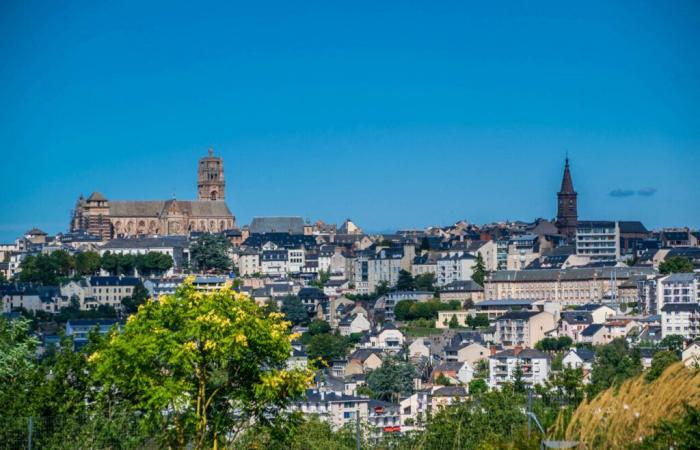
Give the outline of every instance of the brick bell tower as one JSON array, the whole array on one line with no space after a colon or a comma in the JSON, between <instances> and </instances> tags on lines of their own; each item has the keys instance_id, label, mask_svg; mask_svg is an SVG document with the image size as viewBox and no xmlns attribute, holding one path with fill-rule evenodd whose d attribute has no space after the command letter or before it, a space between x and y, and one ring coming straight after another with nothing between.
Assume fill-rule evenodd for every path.
<instances>
[{"instance_id":1,"label":"brick bell tower","mask_svg":"<svg viewBox=\"0 0 700 450\"><path fill-rule=\"evenodd\" d=\"M222 158L214 156L213 148L208 150L208 156L204 157L199 160L198 173L198 200L207 200L216 201L225 199L225 182L224 177L223 162Z\"/></svg>"},{"instance_id":2,"label":"brick bell tower","mask_svg":"<svg viewBox=\"0 0 700 450\"><path fill-rule=\"evenodd\" d=\"M557 193L558 207L556 225L560 234L567 236L570 240L575 237L578 218L577 209L577 194L574 189L569 164L568 156L565 161L565 167L560 191Z\"/></svg>"}]
</instances>

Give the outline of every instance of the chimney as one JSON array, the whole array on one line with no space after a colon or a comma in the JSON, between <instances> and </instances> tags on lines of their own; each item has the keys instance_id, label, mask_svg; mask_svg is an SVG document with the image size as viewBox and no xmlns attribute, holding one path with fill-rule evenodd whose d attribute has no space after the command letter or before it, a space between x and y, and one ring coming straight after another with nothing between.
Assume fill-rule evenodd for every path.
<instances>
[{"instance_id":1,"label":"chimney","mask_svg":"<svg viewBox=\"0 0 700 450\"><path fill-rule=\"evenodd\" d=\"M495 355L497 353L497 349L496 346L492 345L491 347L490 345L490 355Z\"/></svg>"},{"instance_id":2,"label":"chimney","mask_svg":"<svg viewBox=\"0 0 700 450\"><path fill-rule=\"evenodd\" d=\"M514 355L517 356L521 353L522 349L523 348L519 345L516 345L514 348Z\"/></svg>"}]
</instances>

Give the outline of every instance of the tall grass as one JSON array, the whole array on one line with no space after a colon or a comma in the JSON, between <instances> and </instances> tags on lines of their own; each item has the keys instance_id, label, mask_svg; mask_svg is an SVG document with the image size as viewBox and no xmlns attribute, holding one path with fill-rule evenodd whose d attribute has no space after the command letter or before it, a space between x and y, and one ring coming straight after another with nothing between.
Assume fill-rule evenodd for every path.
<instances>
[{"instance_id":1,"label":"tall grass","mask_svg":"<svg viewBox=\"0 0 700 450\"><path fill-rule=\"evenodd\" d=\"M601 393L592 399L581 404L576 410L567 425L562 421L558 421L554 428L554 435L563 435L569 440L577 440L586 448L621 448L642 440L652 434L653 426L663 419L677 418L683 411L683 402L700 407L700 371L686 368L681 362L668 367L659 378L652 382L646 382L643 375L626 381L618 389L613 387Z\"/></svg>"}]
</instances>

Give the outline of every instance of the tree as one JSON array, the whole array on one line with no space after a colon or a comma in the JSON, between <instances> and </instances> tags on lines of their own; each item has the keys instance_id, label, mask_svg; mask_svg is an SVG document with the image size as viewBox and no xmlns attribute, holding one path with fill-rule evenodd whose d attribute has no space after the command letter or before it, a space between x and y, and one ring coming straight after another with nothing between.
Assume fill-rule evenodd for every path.
<instances>
[{"instance_id":1,"label":"tree","mask_svg":"<svg viewBox=\"0 0 700 450\"><path fill-rule=\"evenodd\" d=\"M585 398L585 392L583 380L584 374L582 368L576 368L564 367L559 372L554 372L547 383L548 389L545 390L545 400L554 403L551 398L554 394L557 398L557 403L562 402L573 407L577 406Z\"/></svg>"},{"instance_id":2,"label":"tree","mask_svg":"<svg viewBox=\"0 0 700 450\"><path fill-rule=\"evenodd\" d=\"M650 382L656 380L663 372L666 368L681 359L679 355L675 351L669 350L657 352L654 354L650 368L645 372L645 381Z\"/></svg>"},{"instance_id":3,"label":"tree","mask_svg":"<svg viewBox=\"0 0 700 450\"><path fill-rule=\"evenodd\" d=\"M415 289L422 291L434 291L435 289L434 285L435 281L435 273L424 273L426 274L421 274L415 277L414 283L415 285Z\"/></svg>"},{"instance_id":4,"label":"tree","mask_svg":"<svg viewBox=\"0 0 700 450\"><path fill-rule=\"evenodd\" d=\"M20 263L21 271L19 275L19 280L23 282L32 282L44 285L55 285L59 284L60 280L69 276L75 266L75 262L72 256L63 250L58 250L48 254L29 255Z\"/></svg>"},{"instance_id":5,"label":"tree","mask_svg":"<svg viewBox=\"0 0 700 450\"><path fill-rule=\"evenodd\" d=\"M144 276L158 275L167 271L173 267L174 261L170 255L158 252L147 252L149 253L138 255L135 259L135 266L143 277Z\"/></svg>"},{"instance_id":6,"label":"tree","mask_svg":"<svg viewBox=\"0 0 700 450\"><path fill-rule=\"evenodd\" d=\"M139 306L145 303L148 299L149 294L148 290L144 287L142 283L139 281L134 288L130 297L126 297L122 299L122 305L123 309L126 314L132 314L137 312Z\"/></svg>"},{"instance_id":7,"label":"tree","mask_svg":"<svg viewBox=\"0 0 700 450\"><path fill-rule=\"evenodd\" d=\"M484 393L488 391L488 385L484 379L475 379L469 382L468 389L470 395L475 396Z\"/></svg>"},{"instance_id":8,"label":"tree","mask_svg":"<svg viewBox=\"0 0 700 450\"><path fill-rule=\"evenodd\" d=\"M467 324L473 329L487 327L491 324L490 323L487 314L477 314L474 316L469 316L467 320Z\"/></svg>"},{"instance_id":9,"label":"tree","mask_svg":"<svg viewBox=\"0 0 700 450\"><path fill-rule=\"evenodd\" d=\"M231 267L231 260L228 254L230 243L223 235L205 234L197 239L191 246L190 251L192 263L195 269L204 272L212 272L219 273L228 271Z\"/></svg>"},{"instance_id":10,"label":"tree","mask_svg":"<svg viewBox=\"0 0 700 450\"><path fill-rule=\"evenodd\" d=\"M673 256L668 258L663 262L659 265L659 270L662 274L681 273L692 273L694 270L694 266L692 262L687 258L682 256Z\"/></svg>"},{"instance_id":11,"label":"tree","mask_svg":"<svg viewBox=\"0 0 700 450\"><path fill-rule=\"evenodd\" d=\"M449 328L455 329L456 328L460 328L460 325L458 320L456 314L452 316L448 324Z\"/></svg>"},{"instance_id":12,"label":"tree","mask_svg":"<svg viewBox=\"0 0 700 450\"><path fill-rule=\"evenodd\" d=\"M486 271L485 266L482 255L478 253L476 258L476 262L474 268L472 276L472 280L482 286L484 285L484 280L486 275Z\"/></svg>"},{"instance_id":13,"label":"tree","mask_svg":"<svg viewBox=\"0 0 700 450\"><path fill-rule=\"evenodd\" d=\"M265 314L250 298L227 289L206 293L196 291L191 282L187 281L171 296L163 296L156 302L147 302L128 320L121 333L113 332L105 340L105 344L88 358L94 379L100 386L99 395L101 399L115 398L128 404L130 409L139 412L142 426L148 429L165 430L168 445L183 448L188 444L196 449L229 444L252 423L266 424L293 399L301 395L312 378L312 371L303 369L287 369L286 362L291 350L291 337L281 314Z\"/></svg>"},{"instance_id":14,"label":"tree","mask_svg":"<svg viewBox=\"0 0 700 450\"><path fill-rule=\"evenodd\" d=\"M347 342L344 337L333 333L325 333L321 334L313 335L309 340L307 347L307 353L310 359L320 359L324 364L328 365L334 360L340 359L346 355L347 351Z\"/></svg>"},{"instance_id":15,"label":"tree","mask_svg":"<svg viewBox=\"0 0 700 450\"><path fill-rule=\"evenodd\" d=\"M421 244L419 248L420 251L429 251L430 249L430 243L427 237L424 236L421 241Z\"/></svg>"},{"instance_id":16,"label":"tree","mask_svg":"<svg viewBox=\"0 0 700 450\"><path fill-rule=\"evenodd\" d=\"M312 336L320 334L329 333L331 332L331 328L327 321L316 319L309 324L307 333Z\"/></svg>"},{"instance_id":17,"label":"tree","mask_svg":"<svg viewBox=\"0 0 700 450\"><path fill-rule=\"evenodd\" d=\"M396 289L400 291L409 291L415 289L414 280L410 272L402 269L399 272L397 284Z\"/></svg>"},{"instance_id":18,"label":"tree","mask_svg":"<svg viewBox=\"0 0 700 450\"><path fill-rule=\"evenodd\" d=\"M389 291L389 287L387 282L385 281L381 281L377 286L374 293L376 298L380 297L387 294Z\"/></svg>"},{"instance_id":19,"label":"tree","mask_svg":"<svg viewBox=\"0 0 700 450\"><path fill-rule=\"evenodd\" d=\"M526 385L524 381L524 373L520 364L518 364L515 369L513 373L513 388L514 392L519 393L526 393Z\"/></svg>"},{"instance_id":20,"label":"tree","mask_svg":"<svg viewBox=\"0 0 700 450\"><path fill-rule=\"evenodd\" d=\"M640 443L630 448L649 449L696 449L700 448L700 408L696 406L692 406L686 403L684 406L684 412L680 418L672 420L663 419L652 429L653 433L649 436L645 436L644 440Z\"/></svg>"},{"instance_id":21,"label":"tree","mask_svg":"<svg viewBox=\"0 0 700 450\"><path fill-rule=\"evenodd\" d=\"M375 398L380 400L397 402L399 398L413 394L413 379L416 374L415 368L411 362L401 360L393 356L387 356L380 367L368 373L366 380L367 385L374 394Z\"/></svg>"},{"instance_id":22,"label":"tree","mask_svg":"<svg viewBox=\"0 0 700 450\"><path fill-rule=\"evenodd\" d=\"M683 336L679 335L668 335L659 343L659 347L675 352L679 357L683 351L684 345L684 340Z\"/></svg>"},{"instance_id":23,"label":"tree","mask_svg":"<svg viewBox=\"0 0 700 450\"><path fill-rule=\"evenodd\" d=\"M101 259L98 253L93 251L88 251L79 253L75 257L75 268L78 274L83 276L92 275L98 272L100 268L101 264Z\"/></svg>"},{"instance_id":24,"label":"tree","mask_svg":"<svg viewBox=\"0 0 700 450\"><path fill-rule=\"evenodd\" d=\"M593 364L591 374L591 382L588 386L589 395L593 396L602 391L612 386L618 386L625 380L639 374L642 370L641 361L638 350L631 349L624 338L617 338L608 344L598 347L596 353L596 358Z\"/></svg>"},{"instance_id":25,"label":"tree","mask_svg":"<svg viewBox=\"0 0 700 450\"><path fill-rule=\"evenodd\" d=\"M298 296L290 295L284 297L282 300L282 304L281 311L286 317L290 321L295 325L307 324L309 317L308 312Z\"/></svg>"},{"instance_id":26,"label":"tree","mask_svg":"<svg viewBox=\"0 0 700 450\"><path fill-rule=\"evenodd\" d=\"M414 300L402 300L397 302L394 308L394 315L397 320L402 321L406 321L414 319L411 313L411 307L417 302Z\"/></svg>"}]
</instances>

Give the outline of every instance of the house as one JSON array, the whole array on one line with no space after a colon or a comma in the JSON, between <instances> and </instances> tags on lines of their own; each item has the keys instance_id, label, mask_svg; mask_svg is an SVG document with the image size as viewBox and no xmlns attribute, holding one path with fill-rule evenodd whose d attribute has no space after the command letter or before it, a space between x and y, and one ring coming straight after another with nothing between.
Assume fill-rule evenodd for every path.
<instances>
[{"instance_id":1,"label":"house","mask_svg":"<svg viewBox=\"0 0 700 450\"><path fill-rule=\"evenodd\" d=\"M372 340L372 344L378 348L390 351L397 351L401 350L405 340L403 333L399 330L391 323L385 323L382 329Z\"/></svg>"},{"instance_id":2,"label":"house","mask_svg":"<svg viewBox=\"0 0 700 450\"><path fill-rule=\"evenodd\" d=\"M360 371L354 370L353 373L364 373L370 370L374 370L382 366L383 362L382 350L361 348L352 353L348 358L348 365L357 365L360 367Z\"/></svg>"},{"instance_id":3,"label":"house","mask_svg":"<svg viewBox=\"0 0 700 450\"><path fill-rule=\"evenodd\" d=\"M638 323L634 320L630 318L615 318L607 320L603 325L604 327L604 339L608 342L620 337L625 338L634 329L638 327Z\"/></svg>"},{"instance_id":4,"label":"house","mask_svg":"<svg viewBox=\"0 0 700 450\"><path fill-rule=\"evenodd\" d=\"M348 336L352 334L361 333L370 330L371 326L369 321L364 314L354 314L356 315L349 316L339 321L339 328L340 334L344 336Z\"/></svg>"},{"instance_id":5,"label":"house","mask_svg":"<svg viewBox=\"0 0 700 450\"><path fill-rule=\"evenodd\" d=\"M592 323L599 324L605 323L609 317L614 316L615 312L611 307L597 303L587 303L589 304L579 305L575 307L575 311L581 312L585 312L591 315Z\"/></svg>"},{"instance_id":6,"label":"house","mask_svg":"<svg viewBox=\"0 0 700 450\"><path fill-rule=\"evenodd\" d=\"M110 319L73 319L66 322L65 334L73 339L74 348L77 350L81 348L87 344L89 339L89 334L95 329L100 335L104 335L108 333L116 326L117 331L121 331L122 327L121 323L119 321Z\"/></svg>"},{"instance_id":7,"label":"house","mask_svg":"<svg viewBox=\"0 0 700 450\"><path fill-rule=\"evenodd\" d=\"M300 348L293 348L290 353L290 357L287 361L287 369L306 369L308 366L308 356L304 350Z\"/></svg>"},{"instance_id":8,"label":"house","mask_svg":"<svg viewBox=\"0 0 700 450\"><path fill-rule=\"evenodd\" d=\"M513 311L498 318L496 322L496 341L500 343L505 347L513 347L517 346L528 347L534 347L534 345L545 337L547 333L553 330L557 327L553 314L547 312L529 311Z\"/></svg>"},{"instance_id":9,"label":"house","mask_svg":"<svg viewBox=\"0 0 700 450\"><path fill-rule=\"evenodd\" d=\"M467 362L474 367L478 361L488 358L490 351L487 347L477 342L470 342L454 345L446 346L444 349L444 360L447 361Z\"/></svg>"},{"instance_id":10,"label":"house","mask_svg":"<svg viewBox=\"0 0 700 450\"><path fill-rule=\"evenodd\" d=\"M426 344L424 338L420 337L415 339L409 344L408 349L408 357L412 359L421 358L430 358L430 348Z\"/></svg>"},{"instance_id":11,"label":"house","mask_svg":"<svg viewBox=\"0 0 700 450\"><path fill-rule=\"evenodd\" d=\"M592 365L595 358L595 353L592 351L584 347L578 348L574 347L566 353L562 360L562 366L575 369L582 368L589 371L592 369Z\"/></svg>"},{"instance_id":12,"label":"house","mask_svg":"<svg viewBox=\"0 0 700 450\"><path fill-rule=\"evenodd\" d=\"M468 393L466 387L456 386L446 386L435 389L432 393L432 411L436 412L440 409L463 401L468 397Z\"/></svg>"},{"instance_id":13,"label":"house","mask_svg":"<svg viewBox=\"0 0 700 450\"><path fill-rule=\"evenodd\" d=\"M682 360L686 367L693 367L700 368L700 341L694 341L683 350L682 355Z\"/></svg>"},{"instance_id":14,"label":"house","mask_svg":"<svg viewBox=\"0 0 700 450\"><path fill-rule=\"evenodd\" d=\"M447 378L453 384L468 384L474 377L474 370L471 364L467 362L447 361L439 364L434 368L431 377L433 382L437 382L441 375Z\"/></svg>"},{"instance_id":15,"label":"house","mask_svg":"<svg viewBox=\"0 0 700 450\"><path fill-rule=\"evenodd\" d=\"M580 333L591 324L593 323L593 319L591 313L580 311L566 311L561 313L561 318L559 328L559 336L567 336L571 338L573 342L580 342Z\"/></svg>"},{"instance_id":16,"label":"house","mask_svg":"<svg viewBox=\"0 0 700 450\"><path fill-rule=\"evenodd\" d=\"M637 338L637 342L642 343L646 345L650 345L654 346L659 345L663 338L661 325L651 326L653 325L646 325L642 330Z\"/></svg>"},{"instance_id":17,"label":"house","mask_svg":"<svg viewBox=\"0 0 700 450\"><path fill-rule=\"evenodd\" d=\"M61 295L69 299L77 299L80 305L81 310L95 309L101 305L106 305L111 306L118 310L122 309L122 300L133 295L134 290L140 283L139 279L135 277L113 276L93 276L77 281L72 281L60 286Z\"/></svg>"},{"instance_id":18,"label":"house","mask_svg":"<svg viewBox=\"0 0 700 450\"><path fill-rule=\"evenodd\" d=\"M609 342L605 336L605 328L603 324L596 324L594 323L585 328L580 334L580 343L587 343L597 345L605 344Z\"/></svg>"},{"instance_id":19,"label":"house","mask_svg":"<svg viewBox=\"0 0 700 450\"><path fill-rule=\"evenodd\" d=\"M373 255L367 259L367 285L368 293L374 293L376 289L380 284L385 283L390 287L396 286L398 280L400 271L403 270L410 272L413 259L415 255L415 247L412 245L405 245L395 247L381 248Z\"/></svg>"},{"instance_id":20,"label":"house","mask_svg":"<svg viewBox=\"0 0 700 450\"><path fill-rule=\"evenodd\" d=\"M316 287L305 287L300 289L297 295L309 313L315 313L320 306L325 311L328 307L328 296L320 289Z\"/></svg>"},{"instance_id":21,"label":"house","mask_svg":"<svg viewBox=\"0 0 700 450\"><path fill-rule=\"evenodd\" d=\"M499 388L506 382L510 383L514 382L519 368L522 373L522 380L526 385L531 386L544 384L547 380L549 376L550 366L550 361L549 356L544 353L537 350L517 348L507 350L497 353L489 358L489 385L493 388Z\"/></svg>"},{"instance_id":22,"label":"house","mask_svg":"<svg viewBox=\"0 0 700 450\"><path fill-rule=\"evenodd\" d=\"M361 422L367 423L369 412L369 399L360 397L353 396L317 389L307 389L305 397L291 403L289 410L311 416L316 415L323 421L330 423L333 428L337 429L347 424L354 425L358 417Z\"/></svg>"},{"instance_id":23,"label":"house","mask_svg":"<svg viewBox=\"0 0 700 450\"><path fill-rule=\"evenodd\" d=\"M430 273L434 275L437 273L437 261L439 254L436 252L431 251L427 251L420 255L418 255L414 258L411 269L412 276L415 277L426 274Z\"/></svg>"},{"instance_id":24,"label":"house","mask_svg":"<svg viewBox=\"0 0 700 450\"><path fill-rule=\"evenodd\" d=\"M502 299L490 299L479 302L474 305L474 309L477 314L486 314L489 320L494 320L507 313L513 311L537 311L541 309L542 302L532 299L515 299L506 298Z\"/></svg>"},{"instance_id":25,"label":"house","mask_svg":"<svg viewBox=\"0 0 700 450\"><path fill-rule=\"evenodd\" d=\"M692 273L675 273L657 279L656 293L657 292L656 304L659 311L667 304L700 303L700 274Z\"/></svg>"},{"instance_id":26,"label":"house","mask_svg":"<svg viewBox=\"0 0 700 450\"><path fill-rule=\"evenodd\" d=\"M452 300L457 300L463 302L471 301L473 303L483 302L484 298L484 291L482 286L472 280L458 280L447 284L440 289L439 297L442 302L448 302Z\"/></svg>"},{"instance_id":27,"label":"house","mask_svg":"<svg viewBox=\"0 0 700 450\"><path fill-rule=\"evenodd\" d=\"M403 427L423 424L429 417L432 410L432 394L430 389L419 389L413 394L405 398L400 401L401 424Z\"/></svg>"},{"instance_id":28,"label":"house","mask_svg":"<svg viewBox=\"0 0 700 450\"><path fill-rule=\"evenodd\" d=\"M434 293L429 291L392 291L378 298L375 303L374 308L374 317L381 316L387 321L391 321L395 320L394 309L397 303L404 300L413 300L421 302L430 300L434 298Z\"/></svg>"}]
</instances>

